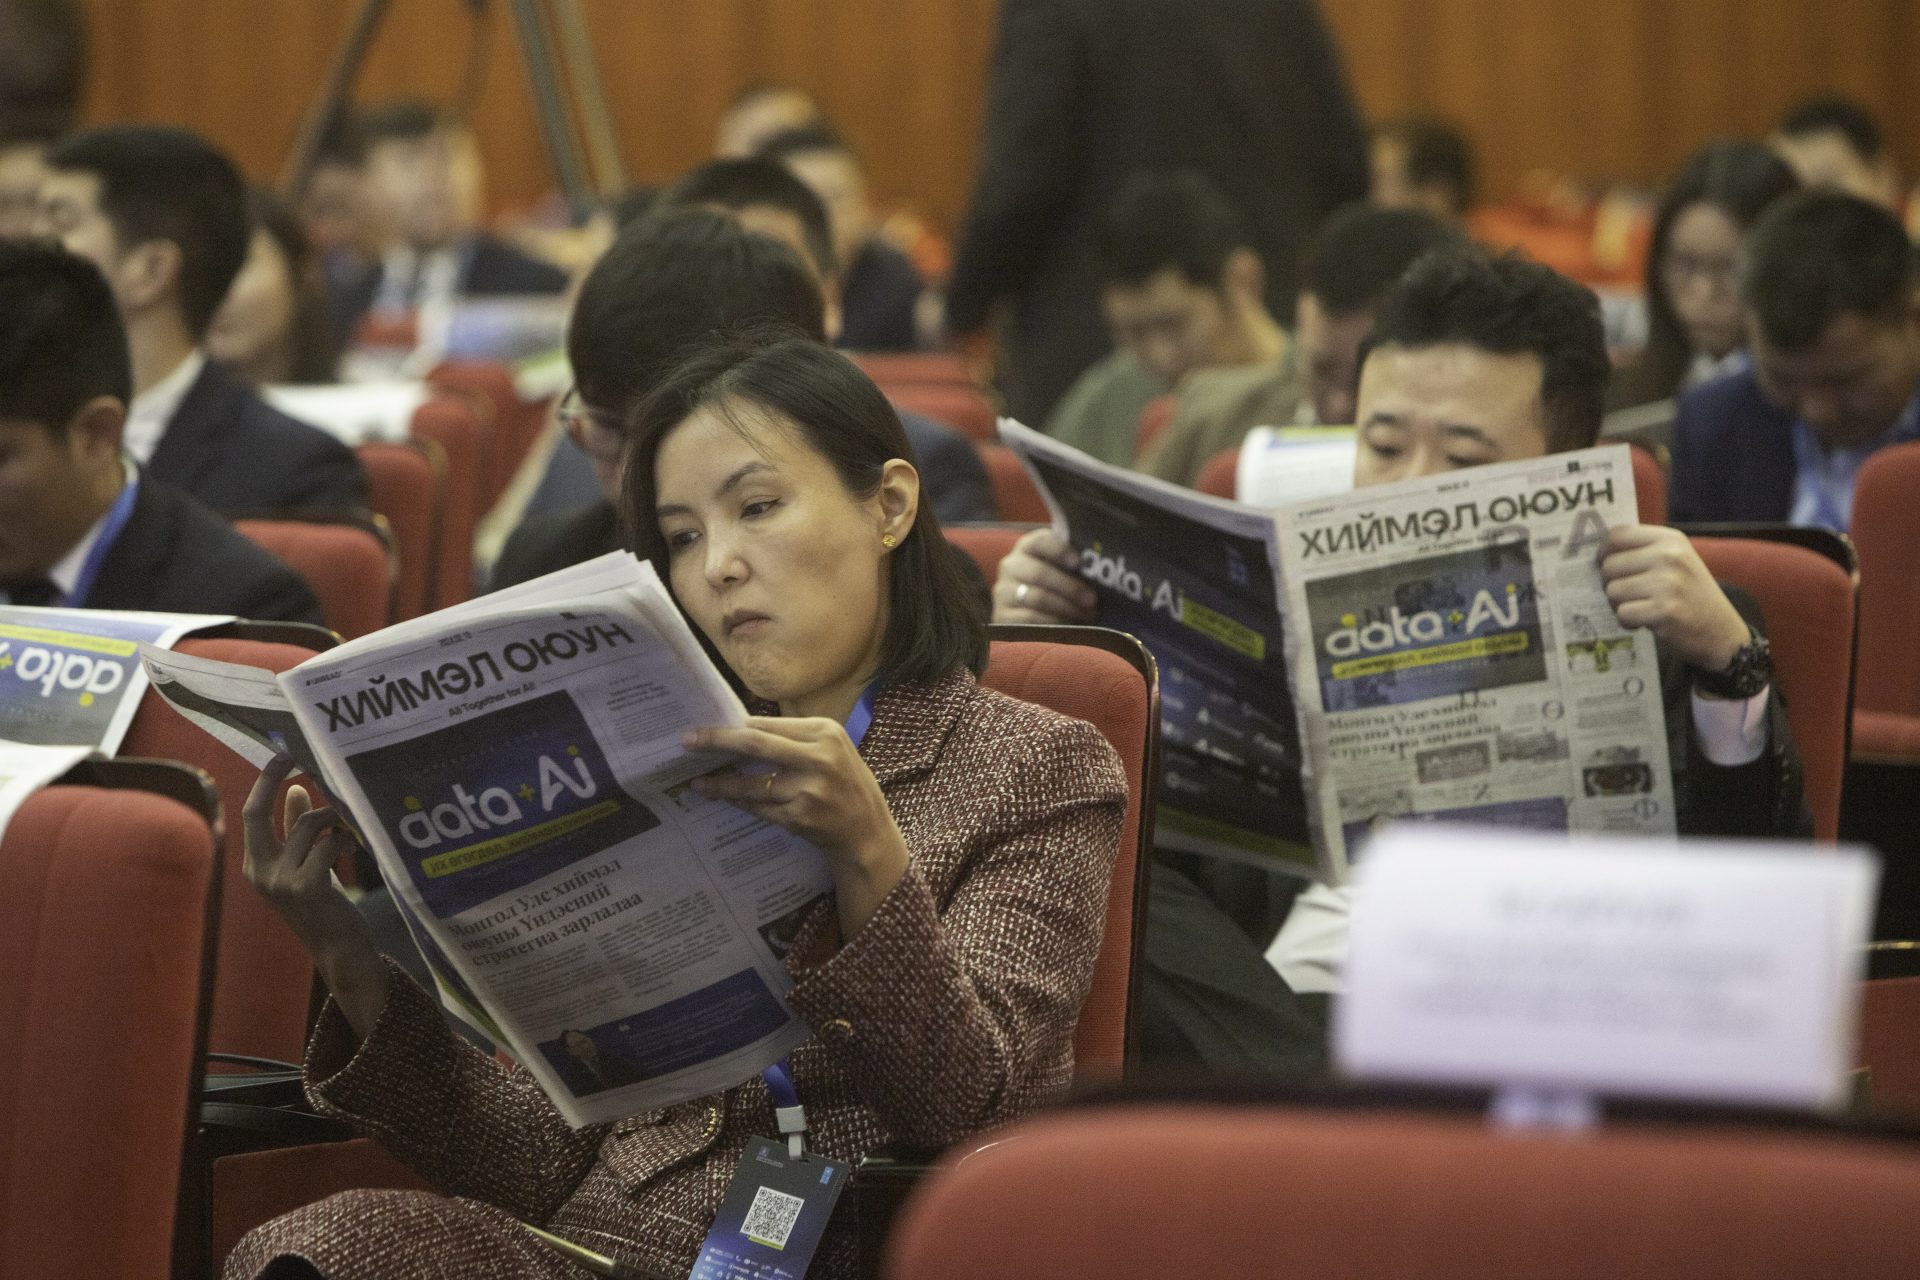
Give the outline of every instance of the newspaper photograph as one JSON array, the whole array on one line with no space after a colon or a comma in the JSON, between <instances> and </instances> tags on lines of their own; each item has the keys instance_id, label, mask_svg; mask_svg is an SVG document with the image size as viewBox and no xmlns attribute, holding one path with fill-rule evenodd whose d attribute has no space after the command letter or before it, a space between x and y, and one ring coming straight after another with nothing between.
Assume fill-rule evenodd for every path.
<instances>
[{"instance_id":1,"label":"newspaper photograph","mask_svg":"<svg viewBox=\"0 0 1920 1280\"><path fill-rule=\"evenodd\" d=\"M1653 835L1674 833L1674 807L1657 662L1652 634L1621 628L1606 597L1598 563L1609 526L1638 520L1628 450L1611 446L1373 488L1281 509L1279 574L1288 658L1306 758L1303 780L1324 877L1338 884L1367 835L1391 822L1414 820Z\"/></svg>"},{"instance_id":2,"label":"newspaper photograph","mask_svg":"<svg viewBox=\"0 0 1920 1280\"><path fill-rule=\"evenodd\" d=\"M1162 847L1309 870L1315 866L1299 776L1301 761L1286 673L1275 571L1274 521L1269 515L1099 462L1008 419L1001 422L1001 439L1023 460L1049 502L1055 530L1082 555L1081 573L1097 590L1099 624L1136 635L1156 659L1161 678L1161 783L1155 838Z\"/></svg>"},{"instance_id":3,"label":"newspaper photograph","mask_svg":"<svg viewBox=\"0 0 1920 1280\"><path fill-rule=\"evenodd\" d=\"M321 784L349 811L437 975L447 1009L498 1038L532 1072L571 1124L592 1124L727 1088L778 1060L810 1035L785 999L792 983L781 960L797 925L832 889L820 852L776 826L691 790L690 781L729 762L683 751L680 736L693 726L741 723L746 709L701 648L650 566L618 553L377 633L317 656L275 679ZM230 679L155 652L156 688L185 693L251 752L297 748L270 696L252 676Z\"/></svg>"},{"instance_id":4,"label":"newspaper photograph","mask_svg":"<svg viewBox=\"0 0 1920 1280\"><path fill-rule=\"evenodd\" d=\"M143 644L169 648L191 632L233 621L231 617L36 607L0 606L0 739L16 743L49 746L83 746L111 756L123 740L148 684L139 655Z\"/></svg>"}]
</instances>

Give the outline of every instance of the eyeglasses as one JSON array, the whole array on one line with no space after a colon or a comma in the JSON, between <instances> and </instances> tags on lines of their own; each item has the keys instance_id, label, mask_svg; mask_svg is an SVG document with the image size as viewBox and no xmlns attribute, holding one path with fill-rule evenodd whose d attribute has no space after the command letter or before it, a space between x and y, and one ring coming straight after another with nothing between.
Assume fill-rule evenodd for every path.
<instances>
[{"instance_id":1,"label":"eyeglasses","mask_svg":"<svg viewBox=\"0 0 1920 1280\"><path fill-rule=\"evenodd\" d=\"M615 416L587 405L580 397L577 386L570 389L555 410L555 417L577 447L596 460L611 462L619 458L626 445L626 433Z\"/></svg>"}]
</instances>

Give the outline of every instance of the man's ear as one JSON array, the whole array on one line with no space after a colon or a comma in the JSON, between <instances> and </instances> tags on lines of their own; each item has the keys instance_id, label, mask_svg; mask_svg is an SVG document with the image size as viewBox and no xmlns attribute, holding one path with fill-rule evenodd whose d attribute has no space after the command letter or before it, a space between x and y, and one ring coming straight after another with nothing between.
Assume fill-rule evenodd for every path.
<instances>
[{"instance_id":1,"label":"man's ear","mask_svg":"<svg viewBox=\"0 0 1920 1280\"><path fill-rule=\"evenodd\" d=\"M172 298L178 291L183 259L181 248L171 240L155 239L140 243L124 253L115 271L122 304L130 312L150 309Z\"/></svg>"},{"instance_id":2,"label":"man's ear","mask_svg":"<svg viewBox=\"0 0 1920 1280\"><path fill-rule=\"evenodd\" d=\"M1229 254L1223 266L1222 280L1230 292L1243 301L1263 305L1266 281L1266 272L1263 261L1253 249L1242 247Z\"/></svg>"},{"instance_id":3,"label":"man's ear","mask_svg":"<svg viewBox=\"0 0 1920 1280\"><path fill-rule=\"evenodd\" d=\"M876 498L881 518L879 533L883 538L891 536L894 547L904 541L916 521L920 497L920 478L912 463L895 457L884 464Z\"/></svg>"},{"instance_id":4,"label":"man's ear","mask_svg":"<svg viewBox=\"0 0 1920 1280\"><path fill-rule=\"evenodd\" d=\"M77 456L93 463L109 458L117 463L121 450L127 410L123 402L113 396L97 396L83 404L68 421L66 429L70 449Z\"/></svg>"}]
</instances>

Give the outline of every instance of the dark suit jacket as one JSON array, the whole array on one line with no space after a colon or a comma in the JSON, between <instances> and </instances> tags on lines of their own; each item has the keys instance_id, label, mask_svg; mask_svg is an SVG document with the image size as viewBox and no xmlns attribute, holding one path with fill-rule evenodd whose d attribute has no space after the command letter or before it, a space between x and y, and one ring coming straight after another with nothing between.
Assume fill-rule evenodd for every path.
<instances>
[{"instance_id":1,"label":"dark suit jacket","mask_svg":"<svg viewBox=\"0 0 1920 1280\"><path fill-rule=\"evenodd\" d=\"M972 441L952 426L920 414L900 410L899 415L931 506L943 525L998 520L998 511L988 473Z\"/></svg>"},{"instance_id":2,"label":"dark suit jacket","mask_svg":"<svg viewBox=\"0 0 1920 1280\"><path fill-rule=\"evenodd\" d=\"M493 569L490 589L496 591L585 561L622 547L618 516L612 504L602 501L580 508L536 514L523 520L508 538Z\"/></svg>"},{"instance_id":3,"label":"dark suit jacket","mask_svg":"<svg viewBox=\"0 0 1920 1280\"><path fill-rule=\"evenodd\" d=\"M353 451L341 441L268 405L253 388L216 363L209 362L178 407L145 471L147 475L177 487L218 512L258 512L283 509L366 507L368 500L367 480Z\"/></svg>"},{"instance_id":4,"label":"dark suit jacket","mask_svg":"<svg viewBox=\"0 0 1920 1280\"><path fill-rule=\"evenodd\" d=\"M569 282L565 272L490 236L478 233L469 241L455 289L460 296L505 296L558 294L565 291ZM329 320L335 339L343 346L350 342L360 318L379 295L384 273L384 265L376 260L359 271L329 278Z\"/></svg>"},{"instance_id":5,"label":"dark suit jacket","mask_svg":"<svg viewBox=\"0 0 1920 1280\"><path fill-rule=\"evenodd\" d=\"M232 614L244 619L325 623L319 604L308 584L291 569L239 533L214 512L181 491L147 473L142 475L132 512L104 558L83 606L90 609Z\"/></svg>"},{"instance_id":6,"label":"dark suit jacket","mask_svg":"<svg viewBox=\"0 0 1920 1280\"><path fill-rule=\"evenodd\" d=\"M1192 169L1214 179L1238 207L1267 269L1269 300L1279 316L1289 315L1301 251L1320 219L1333 208L1366 195L1368 176L1364 136L1333 41L1310 0L1009 0L1002 6L979 174L948 294L948 321L959 333L980 329L997 299L1015 301L1004 389L1010 410L1027 422L1039 422L1077 374L1108 348L1098 305L1092 229L1127 174L1140 169Z\"/></svg>"},{"instance_id":7,"label":"dark suit jacket","mask_svg":"<svg viewBox=\"0 0 1920 1280\"><path fill-rule=\"evenodd\" d=\"M894 246L876 238L869 240L846 268L842 288L842 329L836 344L852 351L910 351L919 346L916 307L926 285L910 259Z\"/></svg>"},{"instance_id":8,"label":"dark suit jacket","mask_svg":"<svg viewBox=\"0 0 1920 1280\"><path fill-rule=\"evenodd\" d=\"M1673 522L1771 522L1787 520L1792 510L1797 469L1792 440L1793 416L1768 402L1751 369L1709 381L1682 396L1677 403L1673 434L1669 511Z\"/></svg>"}]
</instances>

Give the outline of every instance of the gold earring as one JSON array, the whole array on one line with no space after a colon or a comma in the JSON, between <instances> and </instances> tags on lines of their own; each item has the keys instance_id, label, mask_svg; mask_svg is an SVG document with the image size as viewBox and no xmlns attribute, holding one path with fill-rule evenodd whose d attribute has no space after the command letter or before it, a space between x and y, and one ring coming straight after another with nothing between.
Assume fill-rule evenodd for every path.
<instances>
[{"instance_id":1,"label":"gold earring","mask_svg":"<svg viewBox=\"0 0 1920 1280\"><path fill-rule=\"evenodd\" d=\"M890 549L895 546L896 542L895 536L891 534L885 534L881 539L883 546Z\"/></svg>"}]
</instances>

